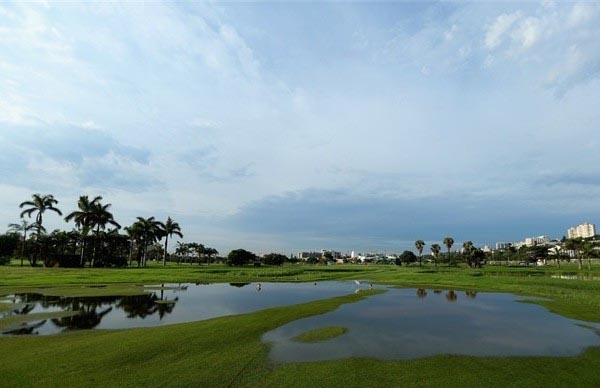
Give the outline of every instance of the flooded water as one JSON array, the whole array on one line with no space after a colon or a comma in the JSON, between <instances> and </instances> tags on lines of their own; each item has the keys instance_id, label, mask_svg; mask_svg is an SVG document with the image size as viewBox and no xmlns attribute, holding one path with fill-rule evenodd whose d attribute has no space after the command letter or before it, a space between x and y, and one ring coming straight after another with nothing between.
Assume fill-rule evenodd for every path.
<instances>
[{"instance_id":1,"label":"flooded water","mask_svg":"<svg viewBox=\"0 0 600 388\"><path fill-rule=\"evenodd\" d=\"M265 334L263 340L271 345L270 358L278 362L298 362L363 357L383 359L407 359L442 354L454 354L480 356L571 356L579 354L586 347L600 345L599 325L569 319L550 312L538 305L518 302L522 297L507 294L466 292L416 289L390 289L387 293L370 297L357 303L344 305L333 312L292 322ZM327 326L340 326L348 328L347 333L335 338L316 343L302 343L291 340L301 333Z\"/></svg>"},{"instance_id":2,"label":"flooded water","mask_svg":"<svg viewBox=\"0 0 600 388\"><path fill-rule=\"evenodd\" d=\"M481 356L546 355L553 356L569 356L578 354L587 347L600 345L600 324L572 320L549 312L539 305L519 302L520 297L508 294L437 290L388 288L386 293L372 296L356 303L346 304L332 312L295 321L267 333L263 337L263 341L271 344L270 358L278 362L295 362L362 357L385 359L407 359L439 354L455 354ZM0 313L0 318L21 319L25 322L2 328L2 335L35 334L44 335L79 330L147 327L194 321L235 314L246 313L271 307L295 304L349 294L369 286L347 282L321 282L317 283L295 283L171 284L148 286L144 295L128 296L77 297L59 297L36 294L19 294L0 297L3 303L12 303L12 310ZM315 343L294 342L293 338L302 333L327 326L342 326L349 330L339 337ZM35 318L34 314L55 312L74 315L59 317Z\"/></svg>"},{"instance_id":3,"label":"flooded water","mask_svg":"<svg viewBox=\"0 0 600 388\"><path fill-rule=\"evenodd\" d=\"M117 329L139 327L147 327L201 320L228 315L246 313L271 307L295 304L349 294L355 290L356 285L345 282L320 282L318 283L264 283L260 285L256 283L184 284L176 284L154 285L158 287L171 289L149 291L143 295L128 296L76 297L63 297L45 296L38 294L19 294L3 297L4 303L13 303L13 309L7 312L0 312L0 318L19 316L23 317L31 314L76 311L77 315L58 318L39 319L2 329L2 335L31 334L53 334L73 330L96 329Z\"/></svg>"}]
</instances>

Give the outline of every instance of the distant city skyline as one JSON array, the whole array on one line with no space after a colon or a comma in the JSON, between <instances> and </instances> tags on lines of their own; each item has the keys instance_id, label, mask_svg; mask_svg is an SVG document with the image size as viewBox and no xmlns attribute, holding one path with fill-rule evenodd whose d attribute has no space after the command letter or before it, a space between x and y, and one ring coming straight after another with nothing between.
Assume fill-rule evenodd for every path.
<instances>
[{"instance_id":1,"label":"distant city skyline","mask_svg":"<svg viewBox=\"0 0 600 388\"><path fill-rule=\"evenodd\" d=\"M541 235L561 238L575 224L600 221L600 130L600 3L544 2L289 3L227 4L215 3L177 3L115 4L2 2L0 12L0 226L20 221L18 205L36 193L53 193L65 213L74 209L79 195L102 195L119 223L129 226L137 216L175 219L181 225L185 241L199 241L224 253L236 248L287 253L324 248L340 251L400 251L413 248L416 239L439 243L447 235L459 243L468 239L480 246ZM51 214L43 222L48 229L73 227Z\"/></svg>"}]
</instances>

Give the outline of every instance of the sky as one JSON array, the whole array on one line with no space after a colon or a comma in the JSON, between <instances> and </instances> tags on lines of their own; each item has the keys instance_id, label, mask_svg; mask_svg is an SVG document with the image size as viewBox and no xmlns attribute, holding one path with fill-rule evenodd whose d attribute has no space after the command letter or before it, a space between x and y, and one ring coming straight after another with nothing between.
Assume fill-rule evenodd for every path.
<instances>
[{"instance_id":1,"label":"sky","mask_svg":"<svg viewBox=\"0 0 600 388\"><path fill-rule=\"evenodd\" d=\"M36 193L53 193L64 213L74 210L79 195L102 195L122 225L132 224L136 216L176 219L182 227L185 241L201 242L224 253L242 247L258 253L329 249L344 251L400 251L413 248L416 239L440 243L444 236L481 245L540 235L561 238L569 226L600 220L600 2L381 2L137 3L132 4L0 2L0 225L19 221L18 205ZM44 221L48 229L75 227L50 213Z\"/></svg>"}]
</instances>

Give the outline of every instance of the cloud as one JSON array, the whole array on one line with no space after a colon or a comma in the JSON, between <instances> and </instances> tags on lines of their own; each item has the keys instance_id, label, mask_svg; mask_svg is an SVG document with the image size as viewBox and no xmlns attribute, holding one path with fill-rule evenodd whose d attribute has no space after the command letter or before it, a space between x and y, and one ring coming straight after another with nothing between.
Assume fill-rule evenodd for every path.
<instances>
[{"instance_id":1,"label":"cloud","mask_svg":"<svg viewBox=\"0 0 600 388\"><path fill-rule=\"evenodd\" d=\"M439 196L408 198L372 195L367 197L349 192L326 190L306 190L285 195L265 198L242 207L226 224L238 230L285 236L300 245L310 241L348 249L356 243L357 248L398 249L399 244L410 249L413 241L418 238L430 241L440 241L444 236L453 235L457 241L473 240L482 244L504 239L510 240L522 238L535 230L539 233L558 235L562 233L563 225L558 215L546 213L543 206L531 206L531 201L497 196L483 196L460 193Z\"/></svg>"},{"instance_id":2,"label":"cloud","mask_svg":"<svg viewBox=\"0 0 600 388\"><path fill-rule=\"evenodd\" d=\"M154 179L150 179L146 171L150 162L150 151L141 148L122 144L109 134L103 131L69 125L63 126L23 126L0 129L0 153L3 157L3 166L6 170L0 179L1 183L18 183L29 186L35 185L35 180L44 176L43 180L57 186L61 184L69 185L68 181L74 179L83 187L100 186L105 188L140 189L149 187L156 183Z\"/></svg>"},{"instance_id":3,"label":"cloud","mask_svg":"<svg viewBox=\"0 0 600 388\"><path fill-rule=\"evenodd\" d=\"M511 28L518 20L522 18L521 12L516 12L508 14L502 14L497 17L494 22L487 27L485 37L485 47L489 49L494 49L498 47L503 41L505 37Z\"/></svg>"}]
</instances>

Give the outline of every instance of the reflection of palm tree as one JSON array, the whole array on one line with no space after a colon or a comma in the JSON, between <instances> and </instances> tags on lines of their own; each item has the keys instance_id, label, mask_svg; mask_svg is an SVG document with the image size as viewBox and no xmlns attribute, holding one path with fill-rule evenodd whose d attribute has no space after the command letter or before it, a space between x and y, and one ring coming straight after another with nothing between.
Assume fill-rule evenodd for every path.
<instances>
[{"instance_id":1,"label":"reflection of palm tree","mask_svg":"<svg viewBox=\"0 0 600 388\"><path fill-rule=\"evenodd\" d=\"M43 320L34 324L27 324L23 325L16 329L3 332L3 334L18 335L25 335L38 334L38 332L32 332L36 329L42 326L46 323L47 320Z\"/></svg>"},{"instance_id":2,"label":"reflection of palm tree","mask_svg":"<svg viewBox=\"0 0 600 388\"><path fill-rule=\"evenodd\" d=\"M67 330L71 330L92 329L99 325L105 315L111 312L113 308L109 307L100 312L96 312L96 307L91 307L89 304L86 309L82 310L79 314L66 317L52 319L52 323L58 327L64 328Z\"/></svg>"},{"instance_id":3,"label":"reflection of palm tree","mask_svg":"<svg viewBox=\"0 0 600 388\"><path fill-rule=\"evenodd\" d=\"M446 297L447 301L451 302L455 302L457 299L457 294L452 290L451 290L446 293Z\"/></svg>"},{"instance_id":4,"label":"reflection of palm tree","mask_svg":"<svg viewBox=\"0 0 600 388\"><path fill-rule=\"evenodd\" d=\"M420 288L418 289L417 290L417 296L420 298L425 298L427 295L427 293L425 289Z\"/></svg>"},{"instance_id":5,"label":"reflection of palm tree","mask_svg":"<svg viewBox=\"0 0 600 388\"><path fill-rule=\"evenodd\" d=\"M467 297L471 299L475 299L477 295L477 292L473 291L466 291L465 293Z\"/></svg>"}]
</instances>

